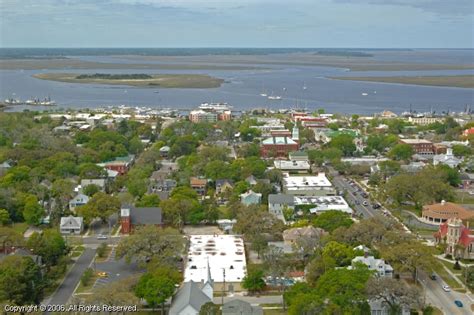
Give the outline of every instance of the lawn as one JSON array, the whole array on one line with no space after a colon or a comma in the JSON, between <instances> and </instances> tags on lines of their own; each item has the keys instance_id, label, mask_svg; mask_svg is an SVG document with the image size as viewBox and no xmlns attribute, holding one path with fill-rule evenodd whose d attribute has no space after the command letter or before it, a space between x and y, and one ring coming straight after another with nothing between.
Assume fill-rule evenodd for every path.
<instances>
[{"instance_id":1,"label":"lawn","mask_svg":"<svg viewBox=\"0 0 474 315\"><path fill-rule=\"evenodd\" d=\"M112 248L113 247L107 246L105 251L103 257L96 256L95 262L96 261L98 263L105 262L108 258L112 250Z\"/></svg>"},{"instance_id":2,"label":"lawn","mask_svg":"<svg viewBox=\"0 0 474 315\"><path fill-rule=\"evenodd\" d=\"M89 292L92 288L98 278L99 278L95 272L92 277L91 277L87 286L82 285L82 281L80 281L79 285L76 290L75 293L75 294L79 294Z\"/></svg>"},{"instance_id":3,"label":"lawn","mask_svg":"<svg viewBox=\"0 0 474 315\"><path fill-rule=\"evenodd\" d=\"M22 235L23 235L28 228L29 226L26 222L23 222L19 223L15 223L11 225L11 228L16 232Z\"/></svg>"},{"instance_id":4,"label":"lawn","mask_svg":"<svg viewBox=\"0 0 474 315\"><path fill-rule=\"evenodd\" d=\"M289 313L287 311L283 311L283 309L263 309L263 314L266 315L285 315Z\"/></svg>"},{"instance_id":5,"label":"lawn","mask_svg":"<svg viewBox=\"0 0 474 315\"><path fill-rule=\"evenodd\" d=\"M437 262L439 263L434 264L433 268L437 275L438 274L442 279L442 280L452 288L459 288L460 286L460 284L451 277L448 273L443 267L444 266L441 262Z\"/></svg>"}]
</instances>

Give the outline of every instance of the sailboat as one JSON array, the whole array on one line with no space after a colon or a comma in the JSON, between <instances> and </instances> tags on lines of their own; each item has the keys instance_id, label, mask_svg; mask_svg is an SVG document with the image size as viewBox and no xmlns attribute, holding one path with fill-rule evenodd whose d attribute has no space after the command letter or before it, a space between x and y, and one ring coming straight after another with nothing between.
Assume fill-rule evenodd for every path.
<instances>
[{"instance_id":1,"label":"sailboat","mask_svg":"<svg viewBox=\"0 0 474 315\"><path fill-rule=\"evenodd\" d=\"M306 90L307 88L305 81L303 85L303 90Z\"/></svg>"},{"instance_id":2,"label":"sailboat","mask_svg":"<svg viewBox=\"0 0 474 315\"><path fill-rule=\"evenodd\" d=\"M262 84L262 94L261 92L260 96L265 97L267 97L268 96L266 92L265 91L264 84Z\"/></svg>"}]
</instances>

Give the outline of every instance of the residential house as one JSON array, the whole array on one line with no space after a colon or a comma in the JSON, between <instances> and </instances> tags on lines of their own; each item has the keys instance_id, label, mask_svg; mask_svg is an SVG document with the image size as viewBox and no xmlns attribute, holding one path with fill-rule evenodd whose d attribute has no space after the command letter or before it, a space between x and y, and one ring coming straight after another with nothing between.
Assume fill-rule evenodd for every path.
<instances>
[{"instance_id":1,"label":"residential house","mask_svg":"<svg viewBox=\"0 0 474 315\"><path fill-rule=\"evenodd\" d=\"M89 200L89 198L87 195L80 193L74 197L74 198L69 201L69 209L74 212L76 207L82 206L86 204Z\"/></svg>"},{"instance_id":2,"label":"residential house","mask_svg":"<svg viewBox=\"0 0 474 315\"><path fill-rule=\"evenodd\" d=\"M22 248L16 248L12 247L4 253L0 253L0 262L5 258L10 255L15 255L19 256L30 257L33 261L34 263L40 267L44 267L43 259L40 255L36 255L34 254L30 251L26 249Z\"/></svg>"},{"instance_id":3,"label":"residential house","mask_svg":"<svg viewBox=\"0 0 474 315\"><path fill-rule=\"evenodd\" d=\"M260 204L262 199L262 194L260 193L256 193L251 190L240 195L241 203L248 206L254 204Z\"/></svg>"},{"instance_id":4,"label":"residential house","mask_svg":"<svg viewBox=\"0 0 474 315\"><path fill-rule=\"evenodd\" d=\"M143 225L149 225L162 226L162 212L161 208L157 207L122 207L121 212L121 234L129 234L133 231L133 227Z\"/></svg>"},{"instance_id":5,"label":"residential house","mask_svg":"<svg viewBox=\"0 0 474 315\"><path fill-rule=\"evenodd\" d=\"M169 156L170 148L169 146L164 146L159 149L159 153L161 157L166 158Z\"/></svg>"},{"instance_id":6,"label":"residential house","mask_svg":"<svg viewBox=\"0 0 474 315\"><path fill-rule=\"evenodd\" d=\"M222 307L222 315L244 315L242 314L249 315L263 315L263 311L262 307L258 306L252 306L250 303L237 299L224 303Z\"/></svg>"},{"instance_id":7,"label":"residential house","mask_svg":"<svg viewBox=\"0 0 474 315\"><path fill-rule=\"evenodd\" d=\"M377 259L373 257L375 256L369 256L367 253L363 256L359 256L355 257L352 261L352 269L357 263L361 263L367 266L369 270L376 271L376 275L380 277L393 277L393 271L394 271L391 265L384 263L386 262L382 259Z\"/></svg>"},{"instance_id":8,"label":"residential house","mask_svg":"<svg viewBox=\"0 0 474 315\"><path fill-rule=\"evenodd\" d=\"M269 194L268 199L268 208L270 213L271 213L280 219L284 221L284 217L283 210L286 208L294 209L294 197L293 195L285 194Z\"/></svg>"},{"instance_id":9,"label":"residential house","mask_svg":"<svg viewBox=\"0 0 474 315\"><path fill-rule=\"evenodd\" d=\"M191 177L190 180L190 185L193 190L195 190L198 195L203 196L206 194L207 180L208 179L202 179L194 177Z\"/></svg>"},{"instance_id":10,"label":"residential house","mask_svg":"<svg viewBox=\"0 0 474 315\"><path fill-rule=\"evenodd\" d=\"M108 169L116 171L121 175L123 175L127 173L134 161L135 157L134 155L127 155L129 156L119 157L115 158L114 160L103 163L97 165L102 166Z\"/></svg>"},{"instance_id":11,"label":"residential house","mask_svg":"<svg viewBox=\"0 0 474 315\"><path fill-rule=\"evenodd\" d=\"M253 186L257 184L257 182L256 178L252 175L248 176L245 180L249 185Z\"/></svg>"},{"instance_id":12,"label":"residential house","mask_svg":"<svg viewBox=\"0 0 474 315\"><path fill-rule=\"evenodd\" d=\"M83 219L82 217L75 217L71 215L72 216L65 217L61 217L60 224L60 233L65 235L72 234L78 235L81 234L84 228Z\"/></svg>"},{"instance_id":13,"label":"residential house","mask_svg":"<svg viewBox=\"0 0 474 315\"><path fill-rule=\"evenodd\" d=\"M222 194L226 192L232 191L234 187L234 184L232 180L228 179L217 179L215 185L216 183L216 187L215 194L218 195Z\"/></svg>"},{"instance_id":14,"label":"residential house","mask_svg":"<svg viewBox=\"0 0 474 315\"><path fill-rule=\"evenodd\" d=\"M10 162L9 161L5 161L1 163L0 164L0 176L4 174L12 167Z\"/></svg>"},{"instance_id":15,"label":"residential house","mask_svg":"<svg viewBox=\"0 0 474 315\"><path fill-rule=\"evenodd\" d=\"M94 185L98 187L100 191L105 191L106 189L106 179L82 179L80 184L82 189L83 189L90 185Z\"/></svg>"},{"instance_id":16,"label":"residential house","mask_svg":"<svg viewBox=\"0 0 474 315\"><path fill-rule=\"evenodd\" d=\"M425 205L422 210L422 216L421 220L431 224L439 225L446 222L448 219L457 218L463 220L469 220L474 218L474 211L466 208L458 204L447 202L443 200L439 203L430 205Z\"/></svg>"},{"instance_id":17,"label":"residential house","mask_svg":"<svg viewBox=\"0 0 474 315\"><path fill-rule=\"evenodd\" d=\"M327 234L323 229L312 227L314 226L308 226L306 227L292 228L283 231L283 237L284 243L291 245L301 238L304 237L315 239L318 239Z\"/></svg>"},{"instance_id":18,"label":"residential house","mask_svg":"<svg viewBox=\"0 0 474 315\"><path fill-rule=\"evenodd\" d=\"M401 165L401 170L402 170L409 173L416 173L422 170L426 165L424 162L412 162L409 164L405 165Z\"/></svg>"},{"instance_id":19,"label":"residential house","mask_svg":"<svg viewBox=\"0 0 474 315\"><path fill-rule=\"evenodd\" d=\"M441 224L438 231L434 235L437 243L445 243L446 247L445 254L449 254L455 258L470 259L474 259L474 235L470 229L468 223L466 227L462 220L458 218L450 218L445 222Z\"/></svg>"},{"instance_id":20,"label":"residential house","mask_svg":"<svg viewBox=\"0 0 474 315\"><path fill-rule=\"evenodd\" d=\"M392 313L389 306L386 302L381 299L373 299L368 301L370 308L370 315L391 315ZM411 313L409 309L405 307L403 307L401 311L397 314L404 315L410 315Z\"/></svg>"}]
</instances>

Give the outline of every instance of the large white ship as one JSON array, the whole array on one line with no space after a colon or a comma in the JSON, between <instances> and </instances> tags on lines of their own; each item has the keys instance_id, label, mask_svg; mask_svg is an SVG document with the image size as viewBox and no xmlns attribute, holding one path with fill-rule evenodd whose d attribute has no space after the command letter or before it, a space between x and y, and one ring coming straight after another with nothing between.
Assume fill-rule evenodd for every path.
<instances>
[{"instance_id":1,"label":"large white ship","mask_svg":"<svg viewBox=\"0 0 474 315\"><path fill-rule=\"evenodd\" d=\"M232 106L227 103L202 103L199 107L199 109L204 110L215 110L219 111L226 110L231 110L232 108Z\"/></svg>"}]
</instances>

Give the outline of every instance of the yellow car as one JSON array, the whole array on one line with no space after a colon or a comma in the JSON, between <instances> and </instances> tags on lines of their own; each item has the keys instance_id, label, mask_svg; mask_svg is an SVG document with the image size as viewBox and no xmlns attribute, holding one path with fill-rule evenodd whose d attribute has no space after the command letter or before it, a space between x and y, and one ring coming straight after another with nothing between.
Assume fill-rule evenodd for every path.
<instances>
[{"instance_id":1,"label":"yellow car","mask_svg":"<svg viewBox=\"0 0 474 315\"><path fill-rule=\"evenodd\" d=\"M100 277L104 278L108 277L108 276L107 272L99 272L96 274Z\"/></svg>"}]
</instances>

